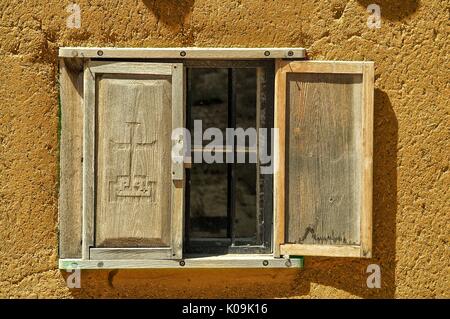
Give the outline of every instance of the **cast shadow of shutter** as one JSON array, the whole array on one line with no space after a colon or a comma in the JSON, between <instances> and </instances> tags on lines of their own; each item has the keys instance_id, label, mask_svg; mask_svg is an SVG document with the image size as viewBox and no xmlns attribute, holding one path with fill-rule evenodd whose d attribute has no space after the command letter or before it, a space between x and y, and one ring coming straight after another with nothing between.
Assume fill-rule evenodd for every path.
<instances>
[{"instance_id":1,"label":"cast shadow of shutter","mask_svg":"<svg viewBox=\"0 0 450 319\"><path fill-rule=\"evenodd\" d=\"M397 203L397 158L398 136L398 122L387 93L375 88L374 101L374 130L373 171L373 259L350 258L305 257L304 268L299 274L294 286L297 292L292 295L308 294L312 283L333 287L364 298L394 298L396 287L395 279L396 259L396 225ZM368 289L366 281L370 273L365 273L369 264L376 264L380 266L381 272L381 289Z\"/></svg>"},{"instance_id":2,"label":"cast shadow of shutter","mask_svg":"<svg viewBox=\"0 0 450 319\"><path fill-rule=\"evenodd\" d=\"M189 16L192 11L192 8L194 4L194 0L142 0L144 4L153 14L157 20L158 24L160 22L167 26L171 29L179 29L184 30L184 27L189 24Z\"/></svg>"}]
</instances>

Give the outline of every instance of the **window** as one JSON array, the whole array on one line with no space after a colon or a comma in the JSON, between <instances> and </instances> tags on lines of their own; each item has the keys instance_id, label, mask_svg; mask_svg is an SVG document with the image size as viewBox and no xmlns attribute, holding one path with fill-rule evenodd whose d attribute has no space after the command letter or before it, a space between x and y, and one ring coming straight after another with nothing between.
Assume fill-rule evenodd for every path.
<instances>
[{"instance_id":1,"label":"window","mask_svg":"<svg viewBox=\"0 0 450 319\"><path fill-rule=\"evenodd\" d=\"M214 148L216 163L195 163L186 171L185 240L184 249L186 253L204 254L231 253L271 253L272 211L272 186L273 180L271 174L261 174L258 153L258 144L256 133L252 142L248 135L246 145L237 145L236 138L230 138L232 145L224 144ZM273 126L273 61L192 61L185 63L187 76L187 128L192 132L196 123L206 128L218 128L225 139L227 128L259 131L262 127L270 130ZM191 158L199 157L204 152L210 153L210 142L203 139L197 143L194 139L195 132L191 137ZM238 154L242 156L243 162L237 159Z\"/></svg>"},{"instance_id":2,"label":"window","mask_svg":"<svg viewBox=\"0 0 450 319\"><path fill-rule=\"evenodd\" d=\"M304 58L304 49L156 49L60 48L61 137L60 142L59 251L61 268L263 267L300 267L304 255L359 257L371 257L372 126L373 106L373 64L369 62L322 62L298 60Z\"/></svg>"}]
</instances>

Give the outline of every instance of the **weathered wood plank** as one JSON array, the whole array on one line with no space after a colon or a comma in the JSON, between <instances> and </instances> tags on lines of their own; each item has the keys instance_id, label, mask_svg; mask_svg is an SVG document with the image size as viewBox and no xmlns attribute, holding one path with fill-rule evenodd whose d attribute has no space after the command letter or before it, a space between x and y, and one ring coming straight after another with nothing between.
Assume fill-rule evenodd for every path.
<instances>
[{"instance_id":1,"label":"weathered wood plank","mask_svg":"<svg viewBox=\"0 0 450 319\"><path fill-rule=\"evenodd\" d=\"M302 61L301 64L297 63L283 63L283 72L298 73L333 73L358 74L362 74L364 69L364 65L371 62L362 62L340 61Z\"/></svg>"},{"instance_id":2,"label":"weathered wood plank","mask_svg":"<svg viewBox=\"0 0 450 319\"><path fill-rule=\"evenodd\" d=\"M275 78L275 89L274 118L274 122L275 134L274 138L275 142L274 159L274 187L273 191L274 201L274 256L279 257L280 255L280 244L285 242L285 170L286 120L286 74L283 70L283 62L280 60L276 60L275 69L276 69Z\"/></svg>"},{"instance_id":3,"label":"weathered wood plank","mask_svg":"<svg viewBox=\"0 0 450 319\"><path fill-rule=\"evenodd\" d=\"M287 269L292 268L303 268L303 259L299 258L275 258L271 255L247 255L238 254L234 255L229 255L205 257L187 256L182 260L144 259L146 260L91 260L69 259L59 259L59 269L108 269L135 268L139 269L176 268L180 269L185 268L283 268Z\"/></svg>"},{"instance_id":4,"label":"weathered wood plank","mask_svg":"<svg viewBox=\"0 0 450 319\"><path fill-rule=\"evenodd\" d=\"M312 256L317 256L340 257L360 257L360 245L312 245L304 244L300 245L290 244L286 244L281 246L281 254L287 256L291 255Z\"/></svg>"},{"instance_id":5,"label":"weathered wood plank","mask_svg":"<svg viewBox=\"0 0 450 319\"><path fill-rule=\"evenodd\" d=\"M361 161L361 155L357 148L361 143L361 116L360 112L362 75L340 74L290 73L287 77L287 86L288 140L287 144L288 202L286 221L287 243L314 244L349 244L356 245L360 244L359 205L361 188L358 180L361 172L358 166Z\"/></svg>"},{"instance_id":6,"label":"weathered wood plank","mask_svg":"<svg viewBox=\"0 0 450 319\"><path fill-rule=\"evenodd\" d=\"M184 115L185 111L184 102L184 87L183 64L179 63L172 65L172 84L174 89L172 91L172 129L180 129L184 128ZM172 180L184 180L184 167L181 161L177 162L172 160ZM172 147L178 146L180 150L183 150L184 138L183 134L181 132L176 136L172 136ZM181 153L177 154L181 157L185 154Z\"/></svg>"},{"instance_id":7,"label":"weathered wood plank","mask_svg":"<svg viewBox=\"0 0 450 319\"><path fill-rule=\"evenodd\" d=\"M274 126L274 89L275 65L274 61L270 61L270 65L264 68L264 75L261 79L261 88L263 93L261 96L261 126L267 128L267 139L264 139L268 153L273 157L274 151L274 138L272 130ZM273 180L274 161L266 162L263 169L268 169L272 171L261 176L261 180L262 184L260 196L262 204L262 209L264 213L264 224L260 226L264 228L264 245L269 246L270 250L273 251L273 220L274 222ZM260 166L260 170L262 171L262 166Z\"/></svg>"},{"instance_id":8,"label":"weathered wood plank","mask_svg":"<svg viewBox=\"0 0 450 319\"><path fill-rule=\"evenodd\" d=\"M172 198L172 205L171 210L172 214L171 221L171 236L172 258L177 259L182 258L183 249L184 227L184 206L185 172L183 163L175 163L171 157L170 159L172 166L172 190L171 194ZM185 127L186 102L185 81L185 74L183 65L178 63L179 64L172 64L172 69L173 73L172 78L172 109L171 128L172 130ZM179 137L178 141L182 141L184 144L184 137Z\"/></svg>"},{"instance_id":9,"label":"weathered wood plank","mask_svg":"<svg viewBox=\"0 0 450 319\"><path fill-rule=\"evenodd\" d=\"M131 260L154 259L172 259L172 249L170 248L110 248L90 248L90 259L93 260Z\"/></svg>"},{"instance_id":10,"label":"weathered wood plank","mask_svg":"<svg viewBox=\"0 0 450 319\"><path fill-rule=\"evenodd\" d=\"M373 62L320 62L312 61L294 62L280 61L277 65L277 91L276 116L281 138L277 144L278 150L276 154L286 161L280 161L275 177L275 185L278 189L275 196L276 208L276 239L275 252L280 245L280 254L300 254L334 256L360 256L369 257L371 253L372 213L372 149L373 119ZM347 249L341 247L353 247Z\"/></svg>"},{"instance_id":11,"label":"weathered wood plank","mask_svg":"<svg viewBox=\"0 0 450 319\"><path fill-rule=\"evenodd\" d=\"M83 133L83 70L78 68L73 68L71 64L67 65L67 59L60 59L60 73L59 77L60 91L60 115L61 125L59 151L60 151L59 208L59 254L60 258L81 258L81 244L82 236L81 232L82 214L82 203L81 199L82 189L82 148L83 143L82 139Z\"/></svg>"},{"instance_id":12,"label":"weathered wood plank","mask_svg":"<svg viewBox=\"0 0 450 319\"><path fill-rule=\"evenodd\" d=\"M175 58L198 59L258 59L281 58L304 58L307 51L303 48L115 48L109 47L103 48L99 47L95 48L77 47L63 47L59 49L59 57L66 57L101 58Z\"/></svg>"},{"instance_id":13,"label":"weathered wood plank","mask_svg":"<svg viewBox=\"0 0 450 319\"><path fill-rule=\"evenodd\" d=\"M363 73L363 100L361 112L362 122L362 139L363 143L361 152L363 157L362 164L361 184L363 189L363 197L361 203L361 226L361 256L363 257L372 258L372 243L373 219L372 214L373 192L373 136L374 106L374 67L373 63L365 63Z\"/></svg>"},{"instance_id":14,"label":"weathered wood plank","mask_svg":"<svg viewBox=\"0 0 450 319\"><path fill-rule=\"evenodd\" d=\"M171 77L163 75L107 74L97 74L98 89L97 98L98 102L97 145L97 194L95 232L96 247L157 247L170 246L171 230L171 181L170 177L172 118L172 88Z\"/></svg>"},{"instance_id":15,"label":"weathered wood plank","mask_svg":"<svg viewBox=\"0 0 450 319\"><path fill-rule=\"evenodd\" d=\"M188 59L183 61L183 63L186 68L259 68L270 67L272 60L263 60L259 59L249 60L217 60L219 59L214 60L206 59Z\"/></svg>"},{"instance_id":16,"label":"weathered wood plank","mask_svg":"<svg viewBox=\"0 0 450 319\"><path fill-rule=\"evenodd\" d=\"M122 73L129 74L143 74L141 75L150 74L166 75L168 76L172 75L174 66L176 68L176 64L164 63L135 62L132 63L128 62L106 61L95 61L90 68L91 72L99 73L118 74ZM177 64L179 68L183 64L178 64Z\"/></svg>"},{"instance_id":17,"label":"weathered wood plank","mask_svg":"<svg viewBox=\"0 0 450 319\"><path fill-rule=\"evenodd\" d=\"M84 101L83 146L83 189L82 200L83 204L82 212L83 210L82 219L83 217L82 228L83 237L82 244L82 259L89 259L89 250L94 244L94 221L95 199L94 189L95 169L95 99L95 74L90 69L91 61L86 61L84 68Z\"/></svg>"}]
</instances>

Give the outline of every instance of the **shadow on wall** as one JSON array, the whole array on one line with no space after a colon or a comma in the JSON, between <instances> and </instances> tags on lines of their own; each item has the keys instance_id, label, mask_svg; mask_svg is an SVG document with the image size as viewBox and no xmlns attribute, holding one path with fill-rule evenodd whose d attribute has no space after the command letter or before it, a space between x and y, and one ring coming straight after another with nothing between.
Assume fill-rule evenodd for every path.
<instances>
[{"instance_id":1,"label":"shadow on wall","mask_svg":"<svg viewBox=\"0 0 450 319\"><path fill-rule=\"evenodd\" d=\"M393 298L396 290L395 277L396 259L396 225L397 203L397 161L398 123L387 94L376 88L374 99L374 139L373 188L373 258L369 259L347 258L329 258L305 257L305 269L297 279L297 285L308 292L312 283L328 286L365 298L375 297L382 298ZM381 289L368 289L366 282L368 275L367 266L371 264L378 264L381 269Z\"/></svg>"},{"instance_id":2,"label":"shadow on wall","mask_svg":"<svg viewBox=\"0 0 450 319\"><path fill-rule=\"evenodd\" d=\"M184 25L187 24L189 16L192 10L194 4L194 0L142 0L144 4L149 10L153 12L158 21L172 28L176 29L183 28Z\"/></svg>"},{"instance_id":3,"label":"shadow on wall","mask_svg":"<svg viewBox=\"0 0 450 319\"><path fill-rule=\"evenodd\" d=\"M376 4L380 6L381 14L382 19L386 18L386 19L394 21L399 21L413 14L417 10L420 5L420 0L356 0L366 8L371 4Z\"/></svg>"},{"instance_id":4,"label":"shadow on wall","mask_svg":"<svg viewBox=\"0 0 450 319\"><path fill-rule=\"evenodd\" d=\"M110 271L102 270L82 271L81 289L71 289L72 296L76 298L112 298L116 297L125 298L243 298L247 297L260 298L290 297L314 294L314 285L328 286L329 290L324 297L345 296L345 293L366 298L374 297L393 298L396 290L395 277L397 190L397 159L398 123L387 94L377 89L375 93L374 140L374 186L373 207L374 243L372 259L347 258L328 258L306 257L304 270L292 269L281 270L277 269L207 269L116 270ZM369 264L378 264L381 269L381 289L369 289L366 284L367 276L366 269ZM62 271L63 276L67 277L67 273Z\"/></svg>"}]
</instances>

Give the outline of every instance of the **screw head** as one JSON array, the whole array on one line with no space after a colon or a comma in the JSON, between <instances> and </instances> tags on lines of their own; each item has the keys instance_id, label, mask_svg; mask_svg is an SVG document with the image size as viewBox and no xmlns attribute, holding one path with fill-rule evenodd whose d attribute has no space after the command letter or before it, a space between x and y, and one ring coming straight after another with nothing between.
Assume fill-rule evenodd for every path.
<instances>
[{"instance_id":1,"label":"screw head","mask_svg":"<svg viewBox=\"0 0 450 319\"><path fill-rule=\"evenodd\" d=\"M103 56L103 51L102 50L98 50L97 53L98 56Z\"/></svg>"},{"instance_id":2,"label":"screw head","mask_svg":"<svg viewBox=\"0 0 450 319\"><path fill-rule=\"evenodd\" d=\"M294 54L295 53L291 50L288 51L288 56L293 56Z\"/></svg>"},{"instance_id":3,"label":"screw head","mask_svg":"<svg viewBox=\"0 0 450 319\"><path fill-rule=\"evenodd\" d=\"M266 260L263 261L263 266L268 266L269 262Z\"/></svg>"},{"instance_id":4,"label":"screw head","mask_svg":"<svg viewBox=\"0 0 450 319\"><path fill-rule=\"evenodd\" d=\"M184 57L185 55L186 57L186 52L185 51L181 51L180 54L180 56Z\"/></svg>"},{"instance_id":5,"label":"screw head","mask_svg":"<svg viewBox=\"0 0 450 319\"><path fill-rule=\"evenodd\" d=\"M264 54L266 56L270 56L270 51L265 51Z\"/></svg>"},{"instance_id":6,"label":"screw head","mask_svg":"<svg viewBox=\"0 0 450 319\"><path fill-rule=\"evenodd\" d=\"M291 267L292 264L290 260L287 260L285 263L286 267Z\"/></svg>"},{"instance_id":7,"label":"screw head","mask_svg":"<svg viewBox=\"0 0 450 319\"><path fill-rule=\"evenodd\" d=\"M179 263L179 265L183 267L184 265L185 267L185 261L183 260L182 259Z\"/></svg>"}]
</instances>

